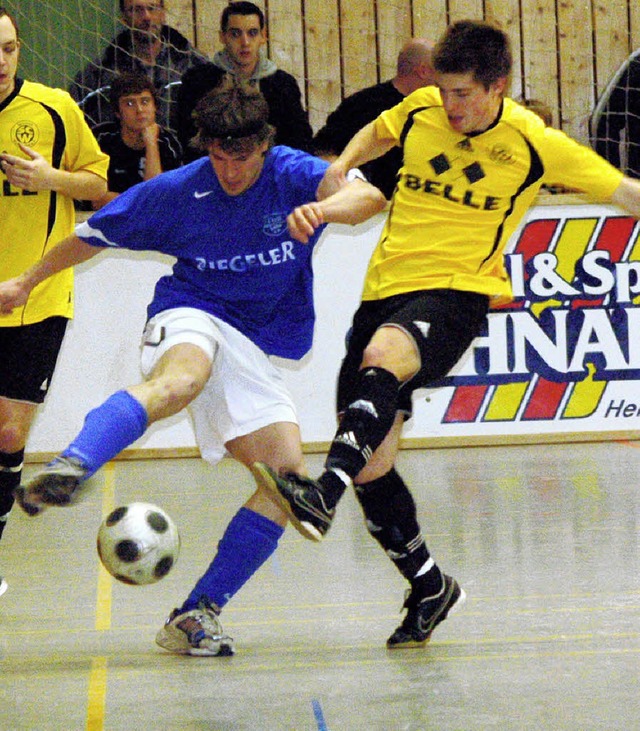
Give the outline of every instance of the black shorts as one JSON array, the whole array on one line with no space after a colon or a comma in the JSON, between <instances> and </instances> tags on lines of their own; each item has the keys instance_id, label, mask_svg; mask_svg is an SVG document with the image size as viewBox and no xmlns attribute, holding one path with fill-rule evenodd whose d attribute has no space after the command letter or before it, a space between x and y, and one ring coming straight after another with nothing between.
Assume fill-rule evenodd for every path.
<instances>
[{"instance_id":1,"label":"black shorts","mask_svg":"<svg viewBox=\"0 0 640 731\"><path fill-rule=\"evenodd\" d=\"M364 350L379 327L390 324L398 326L413 340L419 353L421 363L418 372L400 388L398 409L410 416L412 412L412 394L415 389L427 387L447 375L479 333L486 320L489 307L489 297L478 293L444 289L436 289L407 293L380 300L362 302L353 319L353 324L347 342L347 353L343 361L338 379L337 408L340 414L355 397L354 388L361 365Z\"/></svg>"},{"instance_id":2,"label":"black shorts","mask_svg":"<svg viewBox=\"0 0 640 731\"><path fill-rule=\"evenodd\" d=\"M0 397L34 403L42 403L49 388L68 322L66 317L55 316L35 324L11 327L0 327Z\"/></svg>"}]
</instances>

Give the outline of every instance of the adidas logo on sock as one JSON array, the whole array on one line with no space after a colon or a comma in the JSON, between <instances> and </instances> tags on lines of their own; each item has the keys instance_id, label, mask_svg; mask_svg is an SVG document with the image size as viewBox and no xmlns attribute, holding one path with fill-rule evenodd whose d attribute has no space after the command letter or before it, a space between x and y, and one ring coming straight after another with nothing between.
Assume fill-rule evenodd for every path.
<instances>
[{"instance_id":1,"label":"adidas logo on sock","mask_svg":"<svg viewBox=\"0 0 640 731\"><path fill-rule=\"evenodd\" d=\"M355 437L355 434L352 432L345 432L336 436L335 441L342 443L355 449L359 451L360 450L360 446Z\"/></svg>"}]
</instances>

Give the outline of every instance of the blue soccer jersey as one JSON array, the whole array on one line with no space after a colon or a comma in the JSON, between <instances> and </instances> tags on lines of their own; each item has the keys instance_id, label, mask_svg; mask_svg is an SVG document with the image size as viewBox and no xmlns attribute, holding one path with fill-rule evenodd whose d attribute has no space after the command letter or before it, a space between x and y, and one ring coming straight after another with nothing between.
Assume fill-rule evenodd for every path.
<instances>
[{"instance_id":1,"label":"blue soccer jersey","mask_svg":"<svg viewBox=\"0 0 640 731\"><path fill-rule=\"evenodd\" d=\"M312 256L313 250L324 227L320 227L306 245L291 239L287 231L286 217L297 205L316 200L316 190L329 164L308 154L279 145L268 152L260 176L250 188L238 196L230 196L224 192L207 157L133 187L76 227L76 234L90 245L162 252L177 258L171 274L159 279L148 312L149 318L164 310L177 307L194 307L215 315L239 330L268 354L298 360L311 348L314 322Z\"/></svg>"}]
</instances>

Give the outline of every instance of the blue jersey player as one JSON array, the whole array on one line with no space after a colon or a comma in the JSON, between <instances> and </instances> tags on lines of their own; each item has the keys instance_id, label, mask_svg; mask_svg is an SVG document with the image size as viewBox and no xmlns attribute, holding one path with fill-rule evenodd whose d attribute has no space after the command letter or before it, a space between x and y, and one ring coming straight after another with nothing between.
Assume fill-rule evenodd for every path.
<instances>
[{"instance_id":1,"label":"blue jersey player","mask_svg":"<svg viewBox=\"0 0 640 731\"><path fill-rule=\"evenodd\" d=\"M32 516L49 506L71 504L87 478L145 432L149 425L189 406L201 454L215 464L226 452L245 465L266 461L273 470L305 471L294 404L269 355L300 359L311 347L314 316L312 297L312 252L326 222L357 223L380 211L386 203L378 189L356 178L326 197L320 184L328 164L305 153L282 146L272 147L273 129L267 122L268 108L262 96L235 88L205 96L196 110L197 135L194 141L208 156L131 188L92 216L23 275L0 285L0 311L10 311L26 300L34 286L59 270L87 260L108 248L158 251L177 258L171 274L158 280L143 337L141 365L145 381L117 392L87 415L82 429L72 443L27 485L15 491L19 503ZM268 494L258 489L230 521L212 562L180 608L175 609L155 639L163 648L179 654L226 655L233 653L232 639L224 634L217 615L225 604L274 552L288 519Z\"/></svg>"}]
</instances>

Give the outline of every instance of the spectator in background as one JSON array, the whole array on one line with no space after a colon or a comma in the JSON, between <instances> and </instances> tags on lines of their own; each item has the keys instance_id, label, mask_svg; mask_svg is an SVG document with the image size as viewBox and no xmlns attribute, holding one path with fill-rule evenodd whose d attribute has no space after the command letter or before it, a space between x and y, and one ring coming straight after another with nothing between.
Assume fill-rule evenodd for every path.
<instances>
[{"instance_id":1,"label":"spectator in background","mask_svg":"<svg viewBox=\"0 0 640 731\"><path fill-rule=\"evenodd\" d=\"M632 54L620 67L599 99L590 121L591 144L600 155L632 177L640 179L640 49Z\"/></svg>"},{"instance_id":2,"label":"spectator in background","mask_svg":"<svg viewBox=\"0 0 640 731\"><path fill-rule=\"evenodd\" d=\"M219 37L224 49L216 53L212 62L192 68L183 76L177 103L177 131L184 150L185 163L194 159L202 153L189 146L196 132L192 114L198 102L209 91L218 87L226 76L230 76L240 83L248 82L258 88L266 100L269 107L269 122L276 130L275 144L288 146L306 151L310 150L312 133L307 114L302 105L300 89L294 77L279 68L264 55L263 47L267 39L264 14L254 3L243 0L227 4L221 15Z\"/></svg>"},{"instance_id":3,"label":"spectator in background","mask_svg":"<svg viewBox=\"0 0 640 731\"><path fill-rule=\"evenodd\" d=\"M69 90L73 98L81 104L91 125L114 120L107 93L102 96L95 94L87 98L90 93L109 85L117 74L133 72L148 76L153 82L160 105L158 117L163 126L173 128L171 102L174 94L168 85L177 83L188 68L207 62L206 56L195 49L181 33L166 24L166 12L164 0L119 0L121 19L126 28L108 45L102 57L92 61L76 75Z\"/></svg>"},{"instance_id":4,"label":"spectator in background","mask_svg":"<svg viewBox=\"0 0 640 731\"><path fill-rule=\"evenodd\" d=\"M21 43L15 21L5 8L0 8L0 279L11 278L37 262L60 240L72 232L74 224L73 198L92 198L105 193L108 159L100 150L78 107L66 92L16 77ZM70 269L51 278L46 285L33 292L26 303L9 314L0 314L0 537L4 529L14 501L13 491L20 483L26 441L38 408L47 394L68 321L73 313L73 275ZM0 595L6 590L7 583L0 576Z\"/></svg>"},{"instance_id":5,"label":"spectator in background","mask_svg":"<svg viewBox=\"0 0 640 731\"><path fill-rule=\"evenodd\" d=\"M110 100L117 122L106 122L96 127L94 133L101 148L110 158L108 177L108 191L102 198L93 201L93 209L97 210L118 195L139 182L150 179L163 172L180 167L182 159L182 148L174 134L156 122L156 98L153 83L148 77L135 74L123 74L115 78L110 89Z\"/></svg>"},{"instance_id":6,"label":"spectator in background","mask_svg":"<svg viewBox=\"0 0 640 731\"><path fill-rule=\"evenodd\" d=\"M402 47L397 60L397 73L393 79L374 85L359 91L344 99L336 109L328 117L326 123L315 136L313 142L313 151L318 155L331 161L342 152L351 138L364 126L379 116L381 112L394 106L402 101L404 97L421 87L434 84L434 73L431 63L431 59L434 43L430 40L422 38L413 38ZM400 147L395 147L383 156L364 165L362 169L368 180L382 191L387 199L391 199L396 183L397 174L402 164L402 151Z\"/></svg>"}]
</instances>

